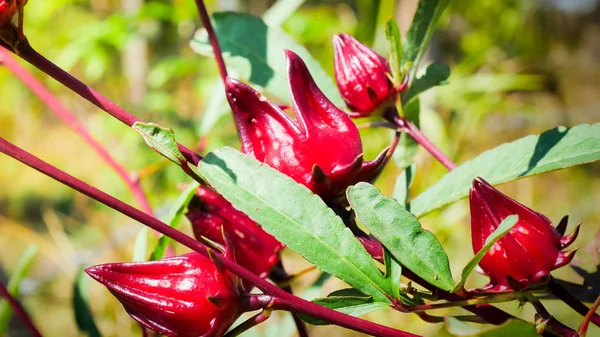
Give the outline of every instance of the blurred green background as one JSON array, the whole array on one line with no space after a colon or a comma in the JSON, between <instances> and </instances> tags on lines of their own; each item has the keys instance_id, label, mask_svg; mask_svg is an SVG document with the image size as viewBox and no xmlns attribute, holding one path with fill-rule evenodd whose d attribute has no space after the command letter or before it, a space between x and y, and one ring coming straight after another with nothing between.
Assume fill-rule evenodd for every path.
<instances>
[{"instance_id":1,"label":"blurred green background","mask_svg":"<svg viewBox=\"0 0 600 337\"><path fill-rule=\"evenodd\" d=\"M600 121L600 1L594 0L484 0L452 2L446 11L423 66L432 61L448 63L453 71L447 85L429 91L422 98L421 124L424 132L459 164L499 144L559 126ZM188 43L201 24L193 0L44 0L31 0L26 8L25 31L34 48L143 120L174 128L179 142L205 151L225 145L239 145L229 114L219 120L208 133L202 135L202 115L213 102L218 73L214 59L195 55ZM35 244L40 249L21 287L21 298L40 329L48 336L79 336L72 309L72 285L78 267L108 262L132 260L133 244L143 226L69 189L3 155L0 160L0 281L6 282L29 244ZM121 199L137 206L129 191L115 173L21 83L8 70L0 67L0 135L65 171ZM417 0L306 0L281 0L300 7L283 21L282 28L307 48L329 74L333 74L332 33L349 32L386 55L382 25L389 16L395 15L404 33L409 26ZM582 222L582 232L575 245L581 248L575 262L591 273L596 271L600 222L600 165L591 164L506 184L499 189L557 222L563 215L570 214L571 225ZM36 70L30 68L132 174L138 175L157 216L164 219L175 198L190 180L175 166L169 164L145 145L139 135ZM455 276L473 254L470 247L468 203L463 201L423 218L423 226L435 233L449 255ZM90 304L103 336L141 335L138 329L119 304L102 286L90 283ZM367 315L369 319L427 336L449 335L442 324L426 324L413 315L386 311ZM445 169L422 150L416 158L418 169L411 196L416 195L445 174ZM207 0L209 11L231 10L261 15L276 1L268 0ZM374 129L362 132L367 159L372 158L389 142L388 130ZM551 313L568 325L577 328L582 318L560 302L546 301ZM399 169L391 163L376 185L389 196ZM307 262L287 251L283 262L291 272L306 268ZM336 327L310 328L314 335L348 336L356 334ZM532 321L532 308L511 303L500 307ZM283 336L289 324L277 316L265 325L272 325L270 335ZM568 266L552 274L576 283L582 279ZM13 320L7 336L27 336L17 321ZM295 284L298 292L318 276L312 272ZM337 280L329 280L320 296L342 286ZM483 286L485 278L473 275L468 286ZM591 326L588 336L600 336L600 329ZM190 232L185 219L183 229Z\"/></svg>"}]
</instances>

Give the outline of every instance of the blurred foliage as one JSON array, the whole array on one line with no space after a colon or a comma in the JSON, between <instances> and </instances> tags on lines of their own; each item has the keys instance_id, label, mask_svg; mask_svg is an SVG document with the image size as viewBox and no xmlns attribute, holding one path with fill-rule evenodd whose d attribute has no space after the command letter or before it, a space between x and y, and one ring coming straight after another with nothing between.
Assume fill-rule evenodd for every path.
<instances>
[{"instance_id":1,"label":"blurred foliage","mask_svg":"<svg viewBox=\"0 0 600 337\"><path fill-rule=\"evenodd\" d=\"M452 72L447 85L426 92L421 98L421 126L426 134L459 163L501 143L561 125L597 122L600 118L600 67L596 66L600 51L600 3L596 0L568 0L506 1L483 0L479 1L453 1L446 12L425 61L448 63ZM239 144L230 116L223 117L203 141L198 135L198 121L212 95L218 73L213 59L196 56L187 44L200 24L193 0L104 1L48 0L30 1L26 9L26 34L36 49L142 119L173 128L179 141L193 148L207 141L207 149ZM0 157L0 247L1 279L3 283L14 271L24 250L31 242L40 248L31 272L21 286L21 297L34 320L46 335L78 336L71 304L71 290L79 265L131 260L135 238L142 226L6 157ZM119 178L7 70L0 67L0 135L77 177L131 204L135 202ZM307 48L329 74L333 73L332 33L349 32L383 52L382 23L395 14L405 34L416 5L416 0L400 0L394 13L394 0L309 0L281 24L284 30ZM40 73L34 71L126 168L138 174L157 216L164 220L170 207L190 179L146 146L140 136ZM584 222L577 246L590 245L600 227L600 183L598 163L517 181L501 187L503 192L556 220L569 213L573 223ZM469 235L468 204L463 201L425 217L423 225L436 234L450 257L452 269L456 275L473 254L464 241ZM90 304L102 336L139 335L139 330L115 299L98 284L90 284ZM415 316L385 310L365 316L369 319L427 336L448 336L445 326L423 323ZM414 196L446 173L444 168L419 150L416 174L410 196ZM221 9L245 11L260 15L275 1L259 0L206 1L210 12ZM390 142L387 130L371 129L361 131L368 160ZM560 320L576 328L582 318L559 302L547 301L548 309ZM377 183L384 193L390 196L399 169L390 165ZM511 303L500 306L517 316L532 319L532 309ZM286 253L284 262L290 271L302 270L307 265L300 257ZM329 326L313 328L316 335L349 336L351 332ZM554 275L576 283L582 281L578 273L566 267ZM581 268L593 274L597 261L581 258ZM327 280L322 296L340 287L336 280ZM312 273L294 285L302 289L318 276ZM486 279L474 275L466 286L483 285ZM9 336L20 334L19 323L13 320ZM157 239L151 236L148 247L153 247ZM589 336L600 331L591 326Z\"/></svg>"}]
</instances>

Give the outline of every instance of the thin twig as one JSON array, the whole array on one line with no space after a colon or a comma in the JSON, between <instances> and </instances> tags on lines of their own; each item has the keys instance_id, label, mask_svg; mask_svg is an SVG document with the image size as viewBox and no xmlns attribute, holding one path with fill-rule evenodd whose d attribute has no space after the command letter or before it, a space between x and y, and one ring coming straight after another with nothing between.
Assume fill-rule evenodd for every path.
<instances>
[{"instance_id":1,"label":"thin twig","mask_svg":"<svg viewBox=\"0 0 600 337\"><path fill-rule=\"evenodd\" d=\"M165 235L196 252L204 256L209 257L207 248L193 238L171 227L157 219L119 200L39 159L0 137L0 151L17 160L62 183L147 226ZM371 322L323 307L290 294L261 278L229 259L216 252L211 255L212 260L216 259L228 270L249 282L265 293L276 298L282 303L282 309L311 316L356 331L376 336L416 337L416 335Z\"/></svg>"},{"instance_id":2,"label":"thin twig","mask_svg":"<svg viewBox=\"0 0 600 337\"><path fill-rule=\"evenodd\" d=\"M4 284L0 283L0 298L4 298L10 306L14 312L19 318L25 326L34 337L42 337L42 335L37 328L23 307L18 300L13 297L8 291Z\"/></svg>"},{"instance_id":3,"label":"thin twig","mask_svg":"<svg viewBox=\"0 0 600 337\"><path fill-rule=\"evenodd\" d=\"M600 295L593 304L589 311L588 312L585 316L579 327L578 331L580 335L580 337L586 337L589 324L589 323L596 311L600 305Z\"/></svg>"},{"instance_id":4,"label":"thin twig","mask_svg":"<svg viewBox=\"0 0 600 337\"><path fill-rule=\"evenodd\" d=\"M36 78L17 62L8 50L0 47L0 58L4 65L8 69L28 87L57 115L94 150L103 161L118 175L128 188L144 212L152 215L152 209L144 192L140 185L139 179L132 177L126 169L112 157L108 151L94 138L80 122L71 111L61 104L55 96L40 82Z\"/></svg>"},{"instance_id":5,"label":"thin twig","mask_svg":"<svg viewBox=\"0 0 600 337\"><path fill-rule=\"evenodd\" d=\"M196 5L203 25L206 30L210 44L211 44L219 70L222 81L225 83L227 76L228 76L226 66L223 58L221 49L219 44L218 39L211 23L210 18L203 0L195 0Z\"/></svg>"}]
</instances>

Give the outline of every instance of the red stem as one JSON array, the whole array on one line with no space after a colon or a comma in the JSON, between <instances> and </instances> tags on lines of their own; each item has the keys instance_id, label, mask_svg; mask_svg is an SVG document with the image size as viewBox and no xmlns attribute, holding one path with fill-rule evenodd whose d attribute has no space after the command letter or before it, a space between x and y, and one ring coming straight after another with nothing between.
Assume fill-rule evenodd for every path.
<instances>
[{"instance_id":1,"label":"red stem","mask_svg":"<svg viewBox=\"0 0 600 337\"><path fill-rule=\"evenodd\" d=\"M205 29L206 29L210 44L211 44L219 70L222 81L224 82L228 76L226 66L224 60L222 56L222 52L219 44L218 39L215 33L209 16L205 5L203 0L195 0L198 9L201 20Z\"/></svg>"},{"instance_id":2,"label":"red stem","mask_svg":"<svg viewBox=\"0 0 600 337\"><path fill-rule=\"evenodd\" d=\"M548 288L550 292L580 314L585 317L589 313L590 309L576 298L564 288L553 279L548 283ZM600 316L592 312L591 316L589 320L597 326L600 327Z\"/></svg>"},{"instance_id":3,"label":"red stem","mask_svg":"<svg viewBox=\"0 0 600 337\"><path fill-rule=\"evenodd\" d=\"M152 215L152 209L144 192L141 187L138 179L132 178L127 170L113 158L107 150L94 138L90 134L82 124L77 119L74 114L64 107L52 93L28 71L18 63L8 50L0 47L0 59L6 67L28 87L53 111L92 148L105 163L113 169L129 189L143 211Z\"/></svg>"},{"instance_id":4,"label":"red stem","mask_svg":"<svg viewBox=\"0 0 600 337\"><path fill-rule=\"evenodd\" d=\"M37 328L27 313L17 299L16 299L9 293L4 284L0 283L0 298L4 298L13 310L14 312L19 318L29 331L33 337L42 337L42 335Z\"/></svg>"},{"instance_id":5,"label":"red stem","mask_svg":"<svg viewBox=\"0 0 600 337\"><path fill-rule=\"evenodd\" d=\"M105 111L125 124L131 127L136 122L141 120L128 112L93 89L89 87L50 61L33 49L26 39L18 43L15 53L20 57L53 78L96 106ZM178 143L178 147L188 162L196 166L202 157L193 151ZM6 48L11 51L13 49Z\"/></svg>"},{"instance_id":6,"label":"red stem","mask_svg":"<svg viewBox=\"0 0 600 337\"><path fill-rule=\"evenodd\" d=\"M595 312L598 308L600 305L600 295L593 304L589 311L588 312L585 316L581 324L580 323L579 332L580 336L583 337L587 335L588 326L590 321L595 314Z\"/></svg>"},{"instance_id":7,"label":"red stem","mask_svg":"<svg viewBox=\"0 0 600 337\"><path fill-rule=\"evenodd\" d=\"M208 252L206 247L191 237L173 228L153 217L99 190L45 162L12 144L0 137L0 151L17 160L56 180L149 227L165 235L196 252L208 257ZM381 325L332 310L302 299L290 294L261 278L229 259L214 251L212 258L218 258L225 268L245 280L251 283L266 294L275 297L287 306L288 310L318 318L352 330L376 336L416 337L416 335Z\"/></svg>"}]
</instances>

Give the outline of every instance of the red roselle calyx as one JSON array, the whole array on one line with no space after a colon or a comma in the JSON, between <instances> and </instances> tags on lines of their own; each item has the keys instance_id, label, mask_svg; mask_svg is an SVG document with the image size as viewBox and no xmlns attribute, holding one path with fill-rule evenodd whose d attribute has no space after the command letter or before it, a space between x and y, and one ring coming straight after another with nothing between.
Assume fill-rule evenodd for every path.
<instances>
[{"instance_id":1,"label":"red roselle calyx","mask_svg":"<svg viewBox=\"0 0 600 337\"><path fill-rule=\"evenodd\" d=\"M367 117L384 102L392 98L396 94L405 90L407 82L403 82L399 88L395 88L390 78L390 70L387 60L368 47L364 45L348 34L341 34L333 36L334 56L334 65L335 75L339 90L349 108L354 112L349 114L353 117Z\"/></svg>"},{"instance_id":2,"label":"red roselle calyx","mask_svg":"<svg viewBox=\"0 0 600 337\"><path fill-rule=\"evenodd\" d=\"M14 15L18 12L18 7L17 0L0 0L0 28L4 28L10 24ZM25 4L27 0L23 0Z\"/></svg>"},{"instance_id":3,"label":"red roselle calyx","mask_svg":"<svg viewBox=\"0 0 600 337\"><path fill-rule=\"evenodd\" d=\"M90 276L107 287L122 304L131 317L143 325L166 336L202 337L221 336L231 325L240 314L239 305L240 300L239 279L234 275L220 268L211 260L197 253L190 253L183 255L149 262L127 263L114 263L95 266L85 269Z\"/></svg>"},{"instance_id":4,"label":"red roselle calyx","mask_svg":"<svg viewBox=\"0 0 600 337\"><path fill-rule=\"evenodd\" d=\"M243 152L289 176L297 182L304 185L327 201L342 197L346 187L359 181L370 181L376 178L389 157L387 148L373 161L367 162L363 161L363 151L358 129L347 115L330 101L317 86L304 63L297 54L287 50L288 67L287 69L295 119L290 118L280 107L270 102L258 92L246 85L229 77L226 82L226 93L234 115L234 119L241 139Z\"/></svg>"},{"instance_id":5,"label":"red roselle calyx","mask_svg":"<svg viewBox=\"0 0 600 337\"><path fill-rule=\"evenodd\" d=\"M200 186L196 195L188 207L187 217L191 223L195 237L200 241L206 238L223 246L229 244L234 252L236 262L260 277L266 278L270 270L279 260L279 253L285 246L266 232L255 222L243 213L237 210L224 198L205 187Z\"/></svg>"},{"instance_id":6,"label":"red roselle calyx","mask_svg":"<svg viewBox=\"0 0 600 337\"><path fill-rule=\"evenodd\" d=\"M470 202L472 241L474 253L478 252L483 246L487 237L498 227L502 220L515 213L519 218L518 222L507 235L494 244L480 262L480 266L490 278L490 282L484 289L488 291L494 291L521 290L533 284L545 284L551 279L550 271L568 264L574 256L575 250L566 252L560 251L574 242L579 230L579 225L571 235L563 236L566 228L566 217L555 229L549 219L501 193L481 178L474 179L469 198Z\"/></svg>"}]
</instances>

